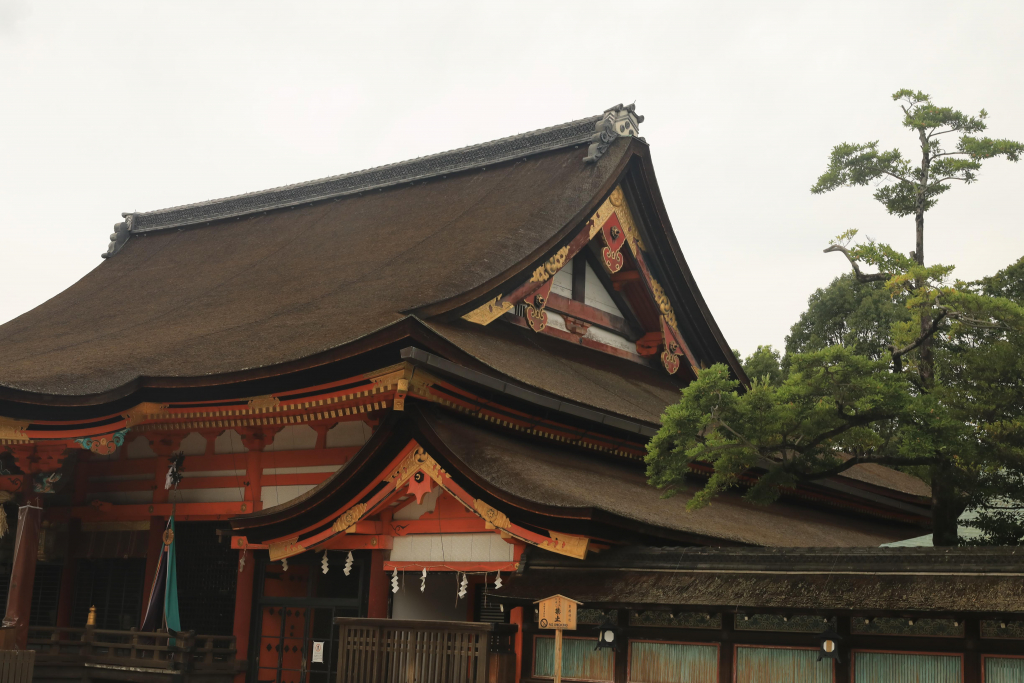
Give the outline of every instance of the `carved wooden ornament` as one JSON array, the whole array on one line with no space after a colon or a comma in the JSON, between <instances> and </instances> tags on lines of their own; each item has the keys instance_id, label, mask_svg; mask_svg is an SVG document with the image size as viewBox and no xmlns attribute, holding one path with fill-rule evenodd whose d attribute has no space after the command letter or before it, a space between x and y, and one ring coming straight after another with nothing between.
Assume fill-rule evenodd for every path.
<instances>
[{"instance_id":1,"label":"carved wooden ornament","mask_svg":"<svg viewBox=\"0 0 1024 683\"><path fill-rule=\"evenodd\" d=\"M298 543L298 536L284 541L269 544L268 548L270 561L275 561L300 554L306 550L304 546Z\"/></svg>"},{"instance_id":2,"label":"carved wooden ornament","mask_svg":"<svg viewBox=\"0 0 1024 683\"><path fill-rule=\"evenodd\" d=\"M540 288L527 299L527 303L526 320L533 331L540 332L547 327L548 317L545 308L549 298L553 280L549 280Z\"/></svg>"},{"instance_id":3,"label":"carved wooden ornament","mask_svg":"<svg viewBox=\"0 0 1024 683\"><path fill-rule=\"evenodd\" d=\"M366 503L359 503L342 513L335 521L332 526L332 530L337 533L347 533L361 518L365 514L366 508Z\"/></svg>"},{"instance_id":4,"label":"carved wooden ornament","mask_svg":"<svg viewBox=\"0 0 1024 683\"><path fill-rule=\"evenodd\" d=\"M385 480L394 482L396 491L409 481L419 469L441 486L442 482L441 476L446 474L444 471L422 447L416 447Z\"/></svg>"},{"instance_id":5,"label":"carved wooden ornament","mask_svg":"<svg viewBox=\"0 0 1024 683\"><path fill-rule=\"evenodd\" d=\"M602 227L601 232L605 246L601 251L604 264L610 273L615 273L621 270L624 262L624 258L620 251L626 240L626 235L620 224L617 214L613 212Z\"/></svg>"},{"instance_id":6,"label":"carved wooden ornament","mask_svg":"<svg viewBox=\"0 0 1024 683\"><path fill-rule=\"evenodd\" d=\"M476 499L474 505L476 512L486 521L486 528L491 529L508 529L511 525L509 518L505 515L487 504L480 499Z\"/></svg>"}]
</instances>

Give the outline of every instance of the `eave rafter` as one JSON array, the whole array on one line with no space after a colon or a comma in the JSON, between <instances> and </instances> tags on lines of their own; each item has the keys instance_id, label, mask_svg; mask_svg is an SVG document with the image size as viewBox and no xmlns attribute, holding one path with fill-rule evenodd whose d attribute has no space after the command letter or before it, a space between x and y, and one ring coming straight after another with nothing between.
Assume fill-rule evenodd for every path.
<instances>
[{"instance_id":1,"label":"eave rafter","mask_svg":"<svg viewBox=\"0 0 1024 683\"><path fill-rule=\"evenodd\" d=\"M48 446L90 450L102 454L110 454L133 433L178 433L220 431L231 429L242 431L278 429L291 425L335 423L344 420L365 418L389 409L404 411L406 400L413 398L436 403L470 416L526 434L630 459L642 459L644 452L642 444L544 418L491 401L433 375L407 361L325 385L268 395L229 400L170 404L142 403L123 413L93 420L86 424L71 422L20 422L0 417L0 434L7 436L6 451L20 445L40 444Z\"/></svg>"},{"instance_id":2,"label":"eave rafter","mask_svg":"<svg viewBox=\"0 0 1024 683\"><path fill-rule=\"evenodd\" d=\"M613 284L632 282L642 286L641 293L656 306L658 320L637 343L637 354L643 356L660 355L663 366L669 374L675 374L681 366L681 356L685 358L695 377L700 363L683 339L672 304L661 284L655 279L644 255L646 250L622 187L618 185L570 241L533 270L529 280L521 284L508 293L499 295L463 316L464 320L485 326L512 310L518 303L526 304L526 323L536 332L544 331L548 325L546 308L554 276L592 241L600 235L602 245L599 249L602 263Z\"/></svg>"},{"instance_id":3,"label":"eave rafter","mask_svg":"<svg viewBox=\"0 0 1024 683\"><path fill-rule=\"evenodd\" d=\"M379 532L375 526L367 524L369 518L381 512L395 495L404 490L418 501L436 485L484 522L484 529L500 534L505 540L533 546L578 559L586 558L590 538L550 531L547 537L517 524L482 498L475 498L457 483L417 441L411 440L384 472L352 499L354 503L290 537L273 539L261 544L250 544L245 536L232 536L232 547L239 549L267 549L273 562L309 551L352 548L389 547L391 537L377 533L366 534L361 532Z\"/></svg>"}]
</instances>

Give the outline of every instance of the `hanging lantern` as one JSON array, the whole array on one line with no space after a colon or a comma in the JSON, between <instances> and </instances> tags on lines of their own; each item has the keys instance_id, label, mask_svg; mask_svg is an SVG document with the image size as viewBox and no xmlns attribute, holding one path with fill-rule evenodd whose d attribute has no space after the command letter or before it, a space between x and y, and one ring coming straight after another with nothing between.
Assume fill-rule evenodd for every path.
<instances>
[{"instance_id":1,"label":"hanging lantern","mask_svg":"<svg viewBox=\"0 0 1024 683\"><path fill-rule=\"evenodd\" d=\"M598 630L598 641L595 650L604 649L616 649L618 634L618 627L606 618L602 623Z\"/></svg>"},{"instance_id":2,"label":"hanging lantern","mask_svg":"<svg viewBox=\"0 0 1024 683\"><path fill-rule=\"evenodd\" d=\"M825 631L820 634L820 645L819 647L817 661L824 659L832 659L841 662L839 654L839 642L842 638L835 631L831 625L827 625Z\"/></svg>"}]
</instances>

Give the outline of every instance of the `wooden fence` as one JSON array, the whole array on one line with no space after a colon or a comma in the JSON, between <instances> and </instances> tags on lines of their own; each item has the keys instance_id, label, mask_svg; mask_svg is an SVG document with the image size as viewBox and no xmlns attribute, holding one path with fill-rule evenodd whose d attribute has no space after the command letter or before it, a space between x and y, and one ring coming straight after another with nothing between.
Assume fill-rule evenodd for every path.
<instances>
[{"instance_id":1,"label":"wooden fence","mask_svg":"<svg viewBox=\"0 0 1024 683\"><path fill-rule=\"evenodd\" d=\"M513 643L517 629L516 625L464 622L410 621L382 619L335 618L339 630L339 653L337 683L508 683L514 680L515 657Z\"/></svg>"},{"instance_id":2,"label":"wooden fence","mask_svg":"<svg viewBox=\"0 0 1024 683\"><path fill-rule=\"evenodd\" d=\"M29 627L28 647L36 653L36 679L66 678L69 669L81 668L81 679L117 678L121 680L167 680L168 676L180 679L227 680L245 669L245 662L236 659L235 640L233 636L196 635L194 631L176 633L111 630L93 628Z\"/></svg>"},{"instance_id":3,"label":"wooden fence","mask_svg":"<svg viewBox=\"0 0 1024 683\"><path fill-rule=\"evenodd\" d=\"M0 652L0 683L32 683L35 656L35 652L28 651L5 650Z\"/></svg>"}]
</instances>

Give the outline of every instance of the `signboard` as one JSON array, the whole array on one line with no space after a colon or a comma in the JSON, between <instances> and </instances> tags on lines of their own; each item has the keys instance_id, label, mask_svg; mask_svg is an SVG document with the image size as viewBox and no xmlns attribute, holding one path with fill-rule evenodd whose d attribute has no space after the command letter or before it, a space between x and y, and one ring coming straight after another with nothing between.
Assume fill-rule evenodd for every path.
<instances>
[{"instance_id":1,"label":"signboard","mask_svg":"<svg viewBox=\"0 0 1024 683\"><path fill-rule=\"evenodd\" d=\"M323 663L324 647L324 641L313 641L312 659L312 663Z\"/></svg>"},{"instance_id":2,"label":"signboard","mask_svg":"<svg viewBox=\"0 0 1024 683\"><path fill-rule=\"evenodd\" d=\"M562 657L562 630L576 630L577 608L581 603L561 595L557 595L537 601L538 607L538 624L541 629L555 630L554 667L554 683L561 683Z\"/></svg>"},{"instance_id":3,"label":"signboard","mask_svg":"<svg viewBox=\"0 0 1024 683\"><path fill-rule=\"evenodd\" d=\"M538 624L541 629L576 630L577 608L580 603L561 595L556 595L538 602Z\"/></svg>"}]
</instances>

